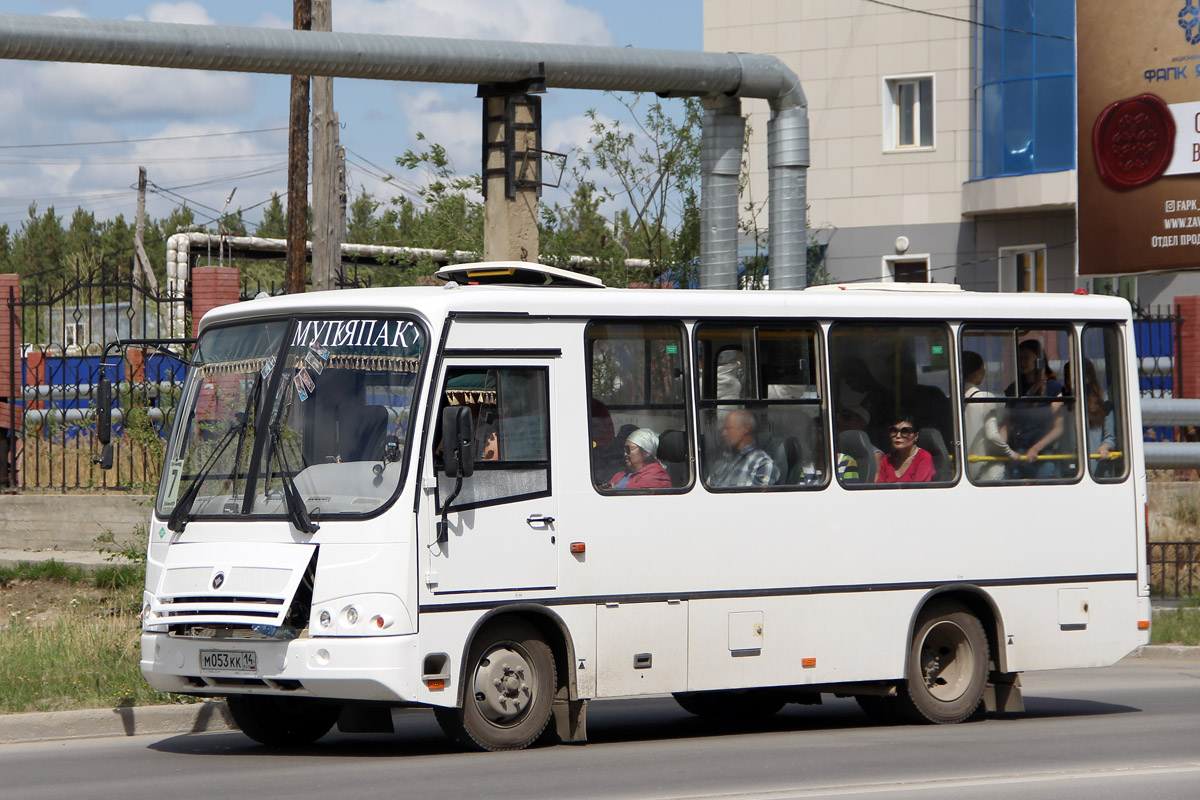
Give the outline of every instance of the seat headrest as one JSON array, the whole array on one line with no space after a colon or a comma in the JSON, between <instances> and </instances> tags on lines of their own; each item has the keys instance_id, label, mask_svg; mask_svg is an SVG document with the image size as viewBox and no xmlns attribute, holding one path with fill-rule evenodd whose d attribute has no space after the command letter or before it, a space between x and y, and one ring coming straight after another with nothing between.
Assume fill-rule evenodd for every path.
<instances>
[{"instance_id":1,"label":"seat headrest","mask_svg":"<svg viewBox=\"0 0 1200 800\"><path fill-rule=\"evenodd\" d=\"M660 435L657 455L659 459L675 463L681 463L687 459L688 449L687 437L684 431L676 430L666 430Z\"/></svg>"}]
</instances>

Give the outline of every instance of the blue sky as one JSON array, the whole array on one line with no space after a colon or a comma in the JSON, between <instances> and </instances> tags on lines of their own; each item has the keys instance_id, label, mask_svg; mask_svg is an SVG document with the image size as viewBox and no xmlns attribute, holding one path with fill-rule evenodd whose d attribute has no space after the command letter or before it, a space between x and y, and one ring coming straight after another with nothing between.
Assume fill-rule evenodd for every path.
<instances>
[{"instance_id":1,"label":"blue sky","mask_svg":"<svg viewBox=\"0 0 1200 800\"><path fill-rule=\"evenodd\" d=\"M31 201L67 217L81 204L103 218L134 215L137 165L145 164L152 185L174 192L151 195L148 212L159 217L186 197L201 222L213 216L236 186L232 209L242 207L252 228L272 190L285 195L288 103L288 77L38 62L5 62L0 101L7 112L0 121L0 223L18 228ZM428 36L536 41L696 50L702 48L701 0L333 0L334 30ZM417 145L416 132L446 146L460 172L478 171L480 108L472 86L335 80L335 102L343 127L341 139L348 152L348 184L356 194L360 186L384 200L412 187L418 176L398 171L394 157ZM8 0L3 10L12 14L51 14L216 25L291 27L292 0L153 2L133 0ZM543 96L544 148L563 152L585 144L589 127L583 113L594 107L603 117L620 114L600 93L559 90ZM43 146L83 142L116 142L70 147ZM378 176L392 172L398 180L388 185ZM547 189L546 201L559 200Z\"/></svg>"}]
</instances>

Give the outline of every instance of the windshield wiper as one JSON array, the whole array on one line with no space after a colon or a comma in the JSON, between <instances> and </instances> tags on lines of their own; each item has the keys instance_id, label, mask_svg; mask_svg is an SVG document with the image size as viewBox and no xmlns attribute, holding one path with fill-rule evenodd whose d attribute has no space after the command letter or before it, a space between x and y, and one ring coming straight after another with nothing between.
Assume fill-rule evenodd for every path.
<instances>
[{"instance_id":1,"label":"windshield wiper","mask_svg":"<svg viewBox=\"0 0 1200 800\"><path fill-rule=\"evenodd\" d=\"M197 474L179 499L168 520L168 528L177 533L183 531L187 523L191 509L205 479L221 455L226 450L236 433L239 442L233 466L233 492L236 496L237 479L237 470L241 460L246 431L251 410L257 406L263 380L260 372L256 377L254 385L248 395L246 405L241 415L240 420L231 425Z\"/></svg>"},{"instance_id":2,"label":"windshield wiper","mask_svg":"<svg viewBox=\"0 0 1200 800\"><path fill-rule=\"evenodd\" d=\"M183 531L188 520L192 506L206 477L237 434L240 441L246 428L245 415L242 421L232 424L218 443L209 457L188 486L172 511L168 520L168 529L178 533ZM236 462L234 468L235 472L237 468Z\"/></svg>"},{"instance_id":3,"label":"windshield wiper","mask_svg":"<svg viewBox=\"0 0 1200 800\"><path fill-rule=\"evenodd\" d=\"M298 530L309 534L317 532L321 528L319 524L312 521L305 503L298 490L292 477L290 468L283 445L280 429L280 425L277 421L270 429L270 450L275 454L280 467L280 475L285 503L288 510L288 517L291 522ZM266 477L269 482L270 476L269 472Z\"/></svg>"}]
</instances>

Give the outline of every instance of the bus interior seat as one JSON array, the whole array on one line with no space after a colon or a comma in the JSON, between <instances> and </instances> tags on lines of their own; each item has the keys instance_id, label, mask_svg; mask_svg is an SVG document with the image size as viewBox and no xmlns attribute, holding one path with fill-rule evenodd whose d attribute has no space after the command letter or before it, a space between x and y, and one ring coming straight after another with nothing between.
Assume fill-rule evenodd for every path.
<instances>
[{"instance_id":1,"label":"bus interior seat","mask_svg":"<svg viewBox=\"0 0 1200 800\"><path fill-rule=\"evenodd\" d=\"M846 454L855 459L858 465L860 481L864 483L874 483L878 467L874 454L875 449L866 433L860 430L846 430L837 435L837 452Z\"/></svg>"},{"instance_id":2,"label":"bus interior seat","mask_svg":"<svg viewBox=\"0 0 1200 800\"><path fill-rule=\"evenodd\" d=\"M688 458L688 444L686 432L679 430L664 430L659 438L658 457L664 464L673 486L677 488L687 486L689 481Z\"/></svg>"},{"instance_id":3,"label":"bus interior seat","mask_svg":"<svg viewBox=\"0 0 1200 800\"><path fill-rule=\"evenodd\" d=\"M790 485L798 485L804 481L804 460L803 446L799 438L795 436L784 436L782 443L782 450L785 463L780 465L783 478L780 482Z\"/></svg>"},{"instance_id":4,"label":"bus interior seat","mask_svg":"<svg viewBox=\"0 0 1200 800\"><path fill-rule=\"evenodd\" d=\"M942 433L936 428L931 427L921 429L915 445L930 452L933 459L935 470L935 481L946 481L951 479L953 467Z\"/></svg>"}]
</instances>

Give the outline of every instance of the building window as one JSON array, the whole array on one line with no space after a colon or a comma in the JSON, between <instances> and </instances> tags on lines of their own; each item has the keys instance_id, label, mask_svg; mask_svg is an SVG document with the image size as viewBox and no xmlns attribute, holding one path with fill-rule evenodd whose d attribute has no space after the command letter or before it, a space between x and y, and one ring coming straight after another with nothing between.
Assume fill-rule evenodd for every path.
<instances>
[{"instance_id":1,"label":"building window","mask_svg":"<svg viewBox=\"0 0 1200 800\"><path fill-rule=\"evenodd\" d=\"M1075 85L1074 62L1075 4L1070 0L977 0L975 18L979 21L974 40L973 176L983 178L1066 170L1075 167Z\"/></svg>"},{"instance_id":2,"label":"building window","mask_svg":"<svg viewBox=\"0 0 1200 800\"><path fill-rule=\"evenodd\" d=\"M1046 251L1043 245L1015 248L1002 248L1000 252L998 280L999 290L1003 292L1046 292Z\"/></svg>"},{"instance_id":3,"label":"building window","mask_svg":"<svg viewBox=\"0 0 1200 800\"><path fill-rule=\"evenodd\" d=\"M884 150L932 149L934 145L934 89L932 76L900 76L885 78L884 125Z\"/></svg>"},{"instance_id":4,"label":"building window","mask_svg":"<svg viewBox=\"0 0 1200 800\"><path fill-rule=\"evenodd\" d=\"M884 257L882 278L884 282L913 283L929 283L929 258L926 254L921 256Z\"/></svg>"}]
</instances>

